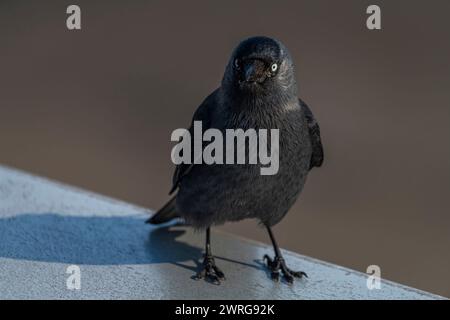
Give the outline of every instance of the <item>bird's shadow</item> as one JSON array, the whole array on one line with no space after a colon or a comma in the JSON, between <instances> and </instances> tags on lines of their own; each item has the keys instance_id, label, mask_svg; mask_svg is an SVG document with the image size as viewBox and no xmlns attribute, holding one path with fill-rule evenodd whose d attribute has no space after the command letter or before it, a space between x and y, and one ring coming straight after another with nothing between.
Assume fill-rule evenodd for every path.
<instances>
[{"instance_id":1,"label":"bird's shadow","mask_svg":"<svg viewBox=\"0 0 450 320\"><path fill-rule=\"evenodd\" d=\"M169 263L189 270L195 273L201 269L203 257L203 248L188 244L182 236L187 232L186 226L172 225L156 227L145 224L143 217L108 216L104 217L94 216L70 216L53 213L34 213L19 215L0 219L0 258L85 265L112 265ZM243 265L257 269L263 269L260 265L251 264L223 257L216 256L216 259Z\"/></svg>"},{"instance_id":2,"label":"bird's shadow","mask_svg":"<svg viewBox=\"0 0 450 320\"><path fill-rule=\"evenodd\" d=\"M156 228L144 224L142 217L116 217L70 216L51 213L46 214L24 214L0 219L0 257L13 259L86 265L152 264L157 263L178 263L195 259L201 256L202 249L191 245L179 239L187 230L170 227Z\"/></svg>"}]
</instances>

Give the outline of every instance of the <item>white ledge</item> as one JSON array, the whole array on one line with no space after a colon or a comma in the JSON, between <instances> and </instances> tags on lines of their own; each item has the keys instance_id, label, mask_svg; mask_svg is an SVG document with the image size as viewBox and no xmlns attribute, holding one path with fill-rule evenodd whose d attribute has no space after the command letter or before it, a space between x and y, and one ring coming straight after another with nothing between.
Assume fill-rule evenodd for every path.
<instances>
[{"instance_id":1,"label":"white ledge","mask_svg":"<svg viewBox=\"0 0 450 320\"><path fill-rule=\"evenodd\" d=\"M157 228L143 223L152 211L8 168L0 166L0 299L7 299L442 299L442 297L388 281L382 281L380 290L369 290L366 285L368 275L284 250L286 260L292 268L307 271L309 278L295 282L291 287L283 282L274 283L262 266L261 258L266 253L272 254L272 249L263 244L220 232L213 232L212 243L217 262L228 278L220 286L192 279L203 252L204 235L196 233L186 227ZM69 276L66 272L68 265L79 265L81 273L81 290L69 290L66 283Z\"/></svg>"}]
</instances>

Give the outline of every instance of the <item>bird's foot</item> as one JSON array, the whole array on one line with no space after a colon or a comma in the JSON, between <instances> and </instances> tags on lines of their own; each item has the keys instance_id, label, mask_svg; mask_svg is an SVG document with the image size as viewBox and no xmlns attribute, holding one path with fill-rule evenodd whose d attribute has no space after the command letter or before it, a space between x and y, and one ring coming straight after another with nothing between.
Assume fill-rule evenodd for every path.
<instances>
[{"instance_id":1,"label":"bird's foot","mask_svg":"<svg viewBox=\"0 0 450 320\"><path fill-rule=\"evenodd\" d=\"M271 278L275 281L279 281L280 275L280 271L282 272L283 278L287 283L291 284L294 282L294 278L308 277L306 273L302 271L294 271L288 268L283 257L276 255L274 259L270 258L268 255L264 255L264 261L267 261L267 266L271 273Z\"/></svg>"},{"instance_id":2,"label":"bird's foot","mask_svg":"<svg viewBox=\"0 0 450 320\"><path fill-rule=\"evenodd\" d=\"M221 281L221 280L225 280L225 276L223 272L216 266L215 261L212 255L205 255L205 257L202 264L202 269L198 272L194 278L197 280L204 279L215 284L220 285Z\"/></svg>"}]
</instances>

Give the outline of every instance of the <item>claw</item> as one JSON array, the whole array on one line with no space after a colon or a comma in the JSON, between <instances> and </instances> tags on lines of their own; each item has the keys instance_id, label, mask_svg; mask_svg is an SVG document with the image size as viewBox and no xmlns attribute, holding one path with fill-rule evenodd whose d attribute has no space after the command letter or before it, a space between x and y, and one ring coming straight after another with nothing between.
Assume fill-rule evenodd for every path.
<instances>
[{"instance_id":1,"label":"claw","mask_svg":"<svg viewBox=\"0 0 450 320\"><path fill-rule=\"evenodd\" d=\"M213 265L213 270L214 270L216 275L217 275L219 279L224 280L225 280L225 276L223 272L215 265Z\"/></svg>"},{"instance_id":2,"label":"claw","mask_svg":"<svg viewBox=\"0 0 450 320\"><path fill-rule=\"evenodd\" d=\"M289 273L293 275L294 277L299 278L305 277L308 278L307 274L305 272L301 271L294 271L290 269L287 269Z\"/></svg>"},{"instance_id":3,"label":"claw","mask_svg":"<svg viewBox=\"0 0 450 320\"><path fill-rule=\"evenodd\" d=\"M271 276L272 280L277 282L279 281L280 273L278 272L271 272Z\"/></svg>"},{"instance_id":4,"label":"claw","mask_svg":"<svg viewBox=\"0 0 450 320\"><path fill-rule=\"evenodd\" d=\"M195 277L196 281L197 280L203 279L206 275L206 271L207 270L203 269L197 273Z\"/></svg>"},{"instance_id":5,"label":"claw","mask_svg":"<svg viewBox=\"0 0 450 320\"><path fill-rule=\"evenodd\" d=\"M306 273L302 271L294 271L288 268L283 258L279 256L277 256L273 259L268 256L269 255L264 255L263 260L266 262L267 266L271 272L271 278L275 281L279 281L280 271L282 272L283 278L287 283L292 284L294 281L294 277L297 278L307 277Z\"/></svg>"},{"instance_id":6,"label":"claw","mask_svg":"<svg viewBox=\"0 0 450 320\"><path fill-rule=\"evenodd\" d=\"M211 256L205 256L202 269L198 272L194 278L197 280L204 279L215 284L220 285L221 281L221 280L225 280L225 277L223 272L215 265L215 261L213 257Z\"/></svg>"}]
</instances>

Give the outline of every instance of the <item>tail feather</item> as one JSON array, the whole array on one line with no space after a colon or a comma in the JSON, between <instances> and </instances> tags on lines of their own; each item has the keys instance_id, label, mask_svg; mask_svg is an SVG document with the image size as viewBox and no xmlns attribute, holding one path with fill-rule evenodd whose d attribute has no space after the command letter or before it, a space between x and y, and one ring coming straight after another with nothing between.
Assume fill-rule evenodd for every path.
<instances>
[{"instance_id":1,"label":"tail feather","mask_svg":"<svg viewBox=\"0 0 450 320\"><path fill-rule=\"evenodd\" d=\"M177 214L175 203L176 205L176 196L171 199L157 212L150 218L146 221L146 223L155 224L161 224L169 221L180 216Z\"/></svg>"}]
</instances>

